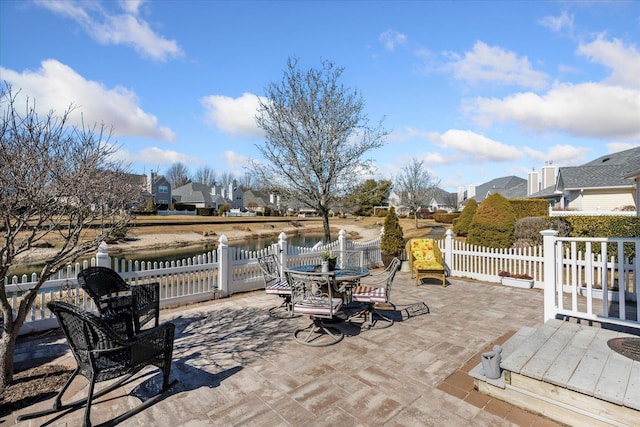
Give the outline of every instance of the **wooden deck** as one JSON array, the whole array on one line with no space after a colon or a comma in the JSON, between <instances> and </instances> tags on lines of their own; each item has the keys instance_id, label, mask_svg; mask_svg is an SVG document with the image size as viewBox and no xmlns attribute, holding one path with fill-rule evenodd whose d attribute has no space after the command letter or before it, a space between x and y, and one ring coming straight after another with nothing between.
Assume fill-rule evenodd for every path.
<instances>
[{"instance_id":1,"label":"wooden deck","mask_svg":"<svg viewBox=\"0 0 640 427\"><path fill-rule=\"evenodd\" d=\"M502 376L494 380L485 377L480 364L470 371L477 389L482 392L526 409L539 413L557 421L574 426L595 426L599 425L640 426L640 363L611 350L607 344L608 339L632 335L592 326L554 319L547 322L540 328L522 328L502 346Z\"/></svg>"}]
</instances>

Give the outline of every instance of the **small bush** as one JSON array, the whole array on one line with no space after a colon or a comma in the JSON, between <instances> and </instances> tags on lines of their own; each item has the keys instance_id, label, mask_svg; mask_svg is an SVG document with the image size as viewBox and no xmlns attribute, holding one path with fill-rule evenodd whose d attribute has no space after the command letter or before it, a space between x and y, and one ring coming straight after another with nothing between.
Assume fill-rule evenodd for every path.
<instances>
[{"instance_id":1,"label":"small bush","mask_svg":"<svg viewBox=\"0 0 640 427\"><path fill-rule=\"evenodd\" d=\"M474 199L470 199L466 204L463 210L460 215L456 220L454 224L453 231L457 236L467 236L471 222L475 213L477 209L478 205L477 201Z\"/></svg>"},{"instance_id":2,"label":"small bush","mask_svg":"<svg viewBox=\"0 0 640 427\"><path fill-rule=\"evenodd\" d=\"M453 224L454 220L460 216L460 213L434 213L433 218L436 222L441 223L449 224Z\"/></svg>"},{"instance_id":3,"label":"small bush","mask_svg":"<svg viewBox=\"0 0 640 427\"><path fill-rule=\"evenodd\" d=\"M516 221L514 231L514 237L516 241L525 240L531 242L532 245L541 245L543 238L540 232L548 228L548 224L545 219L537 217L525 217Z\"/></svg>"},{"instance_id":4,"label":"small bush","mask_svg":"<svg viewBox=\"0 0 640 427\"><path fill-rule=\"evenodd\" d=\"M493 248L510 248L514 242L514 237L515 215L509 201L503 196L497 193L487 197L479 206L472 220L469 230L467 242L474 245Z\"/></svg>"}]
</instances>

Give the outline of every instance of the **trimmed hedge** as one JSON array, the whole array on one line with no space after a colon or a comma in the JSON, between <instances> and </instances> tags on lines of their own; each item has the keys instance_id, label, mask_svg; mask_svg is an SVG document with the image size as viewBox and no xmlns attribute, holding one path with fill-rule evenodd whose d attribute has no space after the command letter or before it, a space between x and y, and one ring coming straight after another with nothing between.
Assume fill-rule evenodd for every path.
<instances>
[{"instance_id":1,"label":"trimmed hedge","mask_svg":"<svg viewBox=\"0 0 640 427\"><path fill-rule=\"evenodd\" d=\"M475 245L493 248L510 248L514 242L515 215L512 206L506 198L498 193L486 197L479 206L471 222L467 239L468 243Z\"/></svg>"},{"instance_id":2,"label":"trimmed hedge","mask_svg":"<svg viewBox=\"0 0 640 427\"><path fill-rule=\"evenodd\" d=\"M454 220L460 216L460 213L454 213L435 213L433 216L434 221L440 223L453 224Z\"/></svg>"},{"instance_id":3,"label":"trimmed hedge","mask_svg":"<svg viewBox=\"0 0 640 427\"><path fill-rule=\"evenodd\" d=\"M470 226L474 215L478 207L478 203L475 199L471 199L467 201L467 202L459 217L457 219L454 224L453 231L456 235L461 236L467 236L469 231Z\"/></svg>"},{"instance_id":4,"label":"trimmed hedge","mask_svg":"<svg viewBox=\"0 0 640 427\"><path fill-rule=\"evenodd\" d=\"M513 209L516 220L528 217L544 217L548 216L548 211L549 203L543 199L508 199Z\"/></svg>"}]
</instances>

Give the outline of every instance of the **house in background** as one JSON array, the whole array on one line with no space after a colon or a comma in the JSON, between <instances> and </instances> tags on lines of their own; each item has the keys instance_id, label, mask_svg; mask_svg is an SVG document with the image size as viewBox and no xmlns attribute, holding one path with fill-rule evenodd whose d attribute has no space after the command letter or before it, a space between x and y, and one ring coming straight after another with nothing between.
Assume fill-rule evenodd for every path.
<instances>
[{"instance_id":1,"label":"house in background","mask_svg":"<svg viewBox=\"0 0 640 427\"><path fill-rule=\"evenodd\" d=\"M172 194L171 185L167 179L164 176L156 174L154 171L150 171L148 175L146 175L146 185L147 197L151 198L158 209L169 209L172 202Z\"/></svg>"},{"instance_id":2,"label":"house in background","mask_svg":"<svg viewBox=\"0 0 640 427\"><path fill-rule=\"evenodd\" d=\"M516 176L508 176L497 178L480 185L470 185L466 191L462 188L459 189L457 197L458 201L459 209L462 209L469 199L475 199L479 205L485 198L493 194L500 194L507 199L524 198L527 196L527 180Z\"/></svg>"},{"instance_id":3,"label":"house in background","mask_svg":"<svg viewBox=\"0 0 640 427\"><path fill-rule=\"evenodd\" d=\"M248 190L243 193L244 208L251 212L264 215L267 211L276 212L280 212L280 197L273 194L268 194L255 190Z\"/></svg>"},{"instance_id":4,"label":"house in background","mask_svg":"<svg viewBox=\"0 0 640 427\"><path fill-rule=\"evenodd\" d=\"M177 209L182 209L193 210L199 208L209 208L217 210L221 201L219 197L212 193L212 188L206 185L192 182L184 185L173 190L173 196ZM223 198L222 200L222 205L226 202Z\"/></svg>"},{"instance_id":5,"label":"house in background","mask_svg":"<svg viewBox=\"0 0 640 427\"><path fill-rule=\"evenodd\" d=\"M433 188L430 192L430 198L428 206L428 210L431 212L446 211L450 213L456 211L458 207L457 204L457 196L455 193L451 193L439 188Z\"/></svg>"},{"instance_id":6,"label":"house in background","mask_svg":"<svg viewBox=\"0 0 640 427\"><path fill-rule=\"evenodd\" d=\"M637 180L640 175L640 147L602 156L581 166L565 167L558 168L554 185L542 188L537 192L530 194L528 198L543 198L549 201L550 205L557 209L596 212L609 212L631 210L637 210L638 194ZM535 174L530 174L529 188L535 188Z\"/></svg>"}]
</instances>

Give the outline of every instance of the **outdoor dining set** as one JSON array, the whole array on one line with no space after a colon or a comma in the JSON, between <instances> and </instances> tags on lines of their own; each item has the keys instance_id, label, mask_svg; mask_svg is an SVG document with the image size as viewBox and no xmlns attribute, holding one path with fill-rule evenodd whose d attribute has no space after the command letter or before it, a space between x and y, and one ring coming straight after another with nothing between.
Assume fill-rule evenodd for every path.
<instances>
[{"instance_id":1,"label":"outdoor dining set","mask_svg":"<svg viewBox=\"0 0 640 427\"><path fill-rule=\"evenodd\" d=\"M65 413L85 407L84 426L91 426L91 402L124 384L150 364L162 371L162 387L158 394L102 425L114 425L148 407L163 397L177 381L170 381L175 331L175 324L168 322L159 323L160 303L160 284L156 282L130 285L113 269L98 266L85 269L78 274L78 284L94 303L96 311L86 310L79 306L60 301L51 301L46 305L56 317L77 363L76 368L55 398L51 409L20 415L18 421L49 415ZM303 345L319 347L339 343L345 335L336 325L345 322L356 322L359 318L361 327L366 329L387 328L395 321L375 308L378 303L388 303L392 282L402 262L396 258L386 269L374 274L364 264L362 251L336 251L337 265L329 271L323 271L322 265L301 265L287 269L282 266L275 255L267 255L257 259L264 277L266 293L282 297L282 304L269 310L270 317L295 318L303 315L311 317L311 324L293 331L294 340ZM85 377L89 382L87 398L63 403L62 398L78 375ZM95 390L96 383L113 380L100 391Z\"/></svg>"},{"instance_id":2,"label":"outdoor dining set","mask_svg":"<svg viewBox=\"0 0 640 427\"><path fill-rule=\"evenodd\" d=\"M264 276L266 293L277 295L282 298L282 304L270 309L270 314L275 317L295 317L306 314L312 321L308 326L294 330L294 338L298 343L309 346L325 346L339 343L344 337L344 332L336 326L342 322L356 322L361 319L361 327L368 329L377 329L389 327L393 324L394 320L376 309L376 304L390 304L390 291L396 273L400 268L401 262L397 257L381 272L373 273L364 265L362 251L336 251L336 268L329 271L323 271L322 265L308 264L285 269L279 262L275 255L267 255L258 259Z\"/></svg>"}]
</instances>

